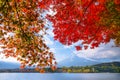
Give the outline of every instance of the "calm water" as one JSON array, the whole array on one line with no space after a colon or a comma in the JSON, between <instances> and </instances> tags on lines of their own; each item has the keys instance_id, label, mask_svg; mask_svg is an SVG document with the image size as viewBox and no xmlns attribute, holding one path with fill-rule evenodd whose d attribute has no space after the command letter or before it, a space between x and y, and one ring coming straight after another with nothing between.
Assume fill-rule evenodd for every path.
<instances>
[{"instance_id":1,"label":"calm water","mask_svg":"<svg viewBox=\"0 0 120 80\"><path fill-rule=\"evenodd\" d=\"M120 73L46 73L42 74L38 73L0 73L0 80L120 80Z\"/></svg>"}]
</instances>

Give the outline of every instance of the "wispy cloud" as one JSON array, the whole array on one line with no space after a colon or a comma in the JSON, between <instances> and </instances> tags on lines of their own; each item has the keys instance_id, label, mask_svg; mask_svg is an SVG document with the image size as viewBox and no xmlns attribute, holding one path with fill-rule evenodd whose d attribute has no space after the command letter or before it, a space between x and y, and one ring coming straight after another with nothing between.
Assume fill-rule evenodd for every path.
<instances>
[{"instance_id":1,"label":"wispy cloud","mask_svg":"<svg viewBox=\"0 0 120 80\"><path fill-rule=\"evenodd\" d=\"M44 36L45 42L47 45L53 45L54 42L48 37L50 36Z\"/></svg>"},{"instance_id":2,"label":"wispy cloud","mask_svg":"<svg viewBox=\"0 0 120 80\"><path fill-rule=\"evenodd\" d=\"M82 57L88 59L95 59L93 60L98 59L107 59L116 60L120 60L120 48L114 47L112 47L114 44L112 40L110 43L106 44L101 44L100 47L93 49L84 50L80 51L73 51L73 54L74 52L77 56Z\"/></svg>"},{"instance_id":3,"label":"wispy cloud","mask_svg":"<svg viewBox=\"0 0 120 80\"><path fill-rule=\"evenodd\" d=\"M0 61L11 62L19 63L18 62L16 58L12 58L12 57L7 58L2 54L0 54Z\"/></svg>"},{"instance_id":4,"label":"wispy cloud","mask_svg":"<svg viewBox=\"0 0 120 80\"><path fill-rule=\"evenodd\" d=\"M51 52L56 53L56 52L55 48L50 48L50 50Z\"/></svg>"}]
</instances>

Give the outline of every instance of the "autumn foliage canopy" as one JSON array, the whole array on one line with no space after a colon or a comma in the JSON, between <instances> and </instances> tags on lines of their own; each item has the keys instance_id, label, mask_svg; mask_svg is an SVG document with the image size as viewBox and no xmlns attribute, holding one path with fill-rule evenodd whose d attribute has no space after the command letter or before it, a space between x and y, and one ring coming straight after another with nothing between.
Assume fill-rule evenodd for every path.
<instances>
[{"instance_id":1,"label":"autumn foliage canopy","mask_svg":"<svg viewBox=\"0 0 120 80\"><path fill-rule=\"evenodd\" d=\"M71 45L76 42L81 41L80 44L75 46L77 50L86 49L91 48L92 49L99 46L102 43L107 43L112 39L114 40L116 45L119 46L120 44L120 0L0 0L0 46L3 50L1 53L5 55L7 57L11 56L12 57L16 57L21 63L21 68L23 68L27 65L30 66L35 65L37 70L41 72L44 72L43 68L50 66L54 71L56 64L55 59L53 53L49 51L49 48L45 43L43 36L46 35L46 29L47 31L46 23L46 19L47 19L52 22L53 26L54 39L59 41L60 42L65 45ZM51 9L52 13L53 14L47 14Z\"/></svg>"},{"instance_id":2,"label":"autumn foliage canopy","mask_svg":"<svg viewBox=\"0 0 120 80\"><path fill-rule=\"evenodd\" d=\"M49 20L53 22L53 26L54 30L53 29L54 35L55 33L54 39L59 41L60 42L65 45L72 45L72 44L81 40L82 41L79 46L78 44L76 47L77 50L81 50L83 46L83 49L91 48L92 49L99 46L102 43L107 43L112 39L114 39L117 44L120 44L120 37L119 39L120 33L120 1L118 0L55 0L57 1L53 2L53 5L52 10L58 12L53 16L48 16Z\"/></svg>"}]
</instances>

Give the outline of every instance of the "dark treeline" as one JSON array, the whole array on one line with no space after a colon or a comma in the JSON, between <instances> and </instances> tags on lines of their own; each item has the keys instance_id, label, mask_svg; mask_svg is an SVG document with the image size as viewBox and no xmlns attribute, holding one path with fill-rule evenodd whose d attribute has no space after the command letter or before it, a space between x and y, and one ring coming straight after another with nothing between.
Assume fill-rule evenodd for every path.
<instances>
[{"instance_id":1,"label":"dark treeline","mask_svg":"<svg viewBox=\"0 0 120 80\"><path fill-rule=\"evenodd\" d=\"M78 66L64 67L66 66L59 68L57 68L57 69L53 71L53 70L50 69L52 68L45 68L46 73L56 73L54 72L60 73L64 72L65 73L100 73L105 72L116 73L120 73L120 62L112 62L110 63L104 63L90 66L80 67L82 66ZM25 68L27 69L1 69L0 72L38 72L33 69L31 69Z\"/></svg>"},{"instance_id":2,"label":"dark treeline","mask_svg":"<svg viewBox=\"0 0 120 80\"><path fill-rule=\"evenodd\" d=\"M109 72L113 73L111 72L116 73L120 73L120 62L112 62L110 63L104 63L91 66L87 66L83 67L77 66L65 67L61 68L63 69L63 72L74 73L98 73L105 72Z\"/></svg>"}]
</instances>

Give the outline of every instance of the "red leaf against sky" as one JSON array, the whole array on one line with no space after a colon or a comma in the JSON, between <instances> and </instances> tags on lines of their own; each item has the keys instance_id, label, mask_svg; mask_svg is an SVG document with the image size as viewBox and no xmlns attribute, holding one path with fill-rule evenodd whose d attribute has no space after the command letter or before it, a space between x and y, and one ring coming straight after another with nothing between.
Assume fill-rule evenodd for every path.
<instances>
[{"instance_id":1,"label":"red leaf against sky","mask_svg":"<svg viewBox=\"0 0 120 80\"><path fill-rule=\"evenodd\" d=\"M91 47L93 43L99 44L92 47L97 47L100 43L101 42L109 42L106 39L106 38L110 40L111 39L107 37L107 34L104 38L104 36L106 33L104 32L108 29L104 27L97 24L98 21L99 23L100 18L100 14L104 9L105 11L105 4L104 6L105 0L73 0L67 1L69 0L57 0L53 2L53 10L55 9L57 13L53 16L48 16L49 20L53 22L54 31L53 29L53 31L55 35L54 38L59 41L63 44L67 45L71 45L71 44L76 42L80 40L83 40L83 43L91 45ZM85 48L86 49L87 49L86 45Z\"/></svg>"},{"instance_id":2,"label":"red leaf against sky","mask_svg":"<svg viewBox=\"0 0 120 80\"><path fill-rule=\"evenodd\" d=\"M79 46L75 46L76 50L80 50L83 49Z\"/></svg>"}]
</instances>

